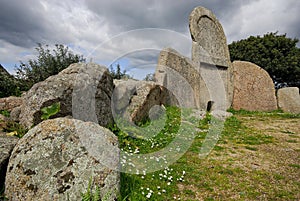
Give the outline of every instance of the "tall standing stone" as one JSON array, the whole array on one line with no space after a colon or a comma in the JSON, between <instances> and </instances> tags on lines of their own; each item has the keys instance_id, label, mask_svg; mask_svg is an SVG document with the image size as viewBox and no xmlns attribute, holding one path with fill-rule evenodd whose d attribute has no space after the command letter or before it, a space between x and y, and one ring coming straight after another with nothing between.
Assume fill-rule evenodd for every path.
<instances>
[{"instance_id":1,"label":"tall standing stone","mask_svg":"<svg viewBox=\"0 0 300 201\"><path fill-rule=\"evenodd\" d=\"M191 35L193 41L192 46L192 60L199 68L202 79L200 83L201 86L200 91L200 108L206 108L209 102L214 102L215 106L215 109L219 109L223 110L228 108L231 106L233 93L233 73L232 66L230 59L229 51L225 35L222 26L213 13L208 9L201 7L196 7L190 15L189 23Z\"/></svg>"},{"instance_id":2,"label":"tall standing stone","mask_svg":"<svg viewBox=\"0 0 300 201\"><path fill-rule=\"evenodd\" d=\"M234 71L234 88L233 105L233 109L237 110L244 109L250 111L271 111L277 109L277 103L275 95L275 90L273 82L270 76L265 70L254 64L249 62L239 61L233 61Z\"/></svg>"}]
</instances>

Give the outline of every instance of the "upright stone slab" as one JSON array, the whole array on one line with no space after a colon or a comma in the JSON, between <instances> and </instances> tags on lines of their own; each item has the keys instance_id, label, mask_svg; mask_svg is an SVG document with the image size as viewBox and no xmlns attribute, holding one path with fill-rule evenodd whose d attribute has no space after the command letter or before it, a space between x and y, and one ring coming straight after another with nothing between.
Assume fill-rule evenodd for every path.
<instances>
[{"instance_id":1,"label":"upright stone slab","mask_svg":"<svg viewBox=\"0 0 300 201\"><path fill-rule=\"evenodd\" d=\"M300 113L300 101L299 88L295 87L290 87L286 88L283 88L278 90L277 95L278 103L278 107L284 111L285 112L293 113L298 114Z\"/></svg>"},{"instance_id":2,"label":"upright stone slab","mask_svg":"<svg viewBox=\"0 0 300 201\"><path fill-rule=\"evenodd\" d=\"M229 51L225 35L222 26L219 22L214 14L208 9L201 7L196 7L190 15L189 23L191 35L193 41L192 46L192 61L199 67L201 76L204 79L201 81L200 102L201 108L206 107L209 101L215 102L215 109L219 109L223 110L229 108L232 102L233 90L232 63L231 65Z\"/></svg>"},{"instance_id":3,"label":"upright stone slab","mask_svg":"<svg viewBox=\"0 0 300 201\"><path fill-rule=\"evenodd\" d=\"M199 98L200 100L200 80L201 78L196 66L192 62L189 58L183 56L175 50L171 48L167 48L162 50L160 54L158 59L158 63L155 74L155 79L157 83L163 86L168 89L169 95L165 102L170 105L174 105L187 108L200 108Z\"/></svg>"},{"instance_id":4,"label":"upright stone slab","mask_svg":"<svg viewBox=\"0 0 300 201\"><path fill-rule=\"evenodd\" d=\"M237 110L244 109L250 111L271 111L277 109L277 103L275 95L275 90L273 82L270 76L265 70L254 64L249 62L239 61L233 61L234 73L234 86L233 105L233 109Z\"/></svg>"}]
</instances>

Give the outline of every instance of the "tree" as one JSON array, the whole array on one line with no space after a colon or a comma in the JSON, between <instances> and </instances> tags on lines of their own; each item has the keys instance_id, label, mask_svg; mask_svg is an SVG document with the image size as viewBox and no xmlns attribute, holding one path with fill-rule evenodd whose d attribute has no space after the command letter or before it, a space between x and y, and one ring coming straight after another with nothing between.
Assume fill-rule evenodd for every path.
<instances>
[{"instance_id":1,"label":"tree","mask_svg":"<svg viewBox=\"0 0 300 201\"><path fill-rule=\"evenodd\" d=\"M17 77L23 81L24 85L24 90L27 90L31 88L33 84L44 80L50 76L57 74L64 69L68 67L71 63L86 62L82 55L78 55L71 52L67 46L55 44L55 48L51 51L48 45L43 46L39 43L36 49L38 53L37 59L31 59L26 63L20 61L20 66L16 68Z\"/></svg>"},{"instance_id":2,"label":"tree","mask_svg":"<svg viewBox=\"0 0 300 201\"><path fill-rule=\"evenodd\" d=\"M249 38L235 42L229 45L230 56L232 61L236 60L240 60L247 61L254 63L265 69L270 75L274 82L277 89L284 85L291 86L295 86L300 87L300 49L296 46L299 40L295 39L287 38L286 34L280 35L276 32L274 33L266 33L263 37L259 36L250 36Z\"/></svg>"},{"instance_id":3,"label":"tree","mask_svg":"<svg viewBox=\"0 0 300 201\"><path fill-rule=\"evenodd\" d=\"M142 80L149 81L155 81L155 74L154 73L150 73L146 75L146 77Z\"/></svg>"},{"instance_id":4,"label":"tree","mask_svg":"<svg viewBox=\"0 0 300 201\"><path fill-rule=\"evenodd\" d=\"M13 76L8 73L0 63L0 98L6 97L9 96L17 96L21 95L21 93L18 84L19 86L19 83L17 79Z\"/></svg>"},{"instance_id":5,"label":"tree","mask_svg":"<svg viewBox=\"0 0 300 201\"><path fill-rule=\"evenodd\" d=\"M116 71L113 66L114 65L110 65L110 73L113 78L114 79L118 79L131 78L131 76L127 74L126 75L126 70L123 70L123 72L121 71L121 67L119 63L116 66Z\"/></svg>"}]
</instances>

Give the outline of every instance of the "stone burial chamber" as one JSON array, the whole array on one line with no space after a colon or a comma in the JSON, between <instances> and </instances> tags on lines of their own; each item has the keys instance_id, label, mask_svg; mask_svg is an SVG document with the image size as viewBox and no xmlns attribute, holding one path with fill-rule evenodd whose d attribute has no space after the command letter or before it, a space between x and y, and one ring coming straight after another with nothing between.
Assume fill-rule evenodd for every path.
<instances>
[{"instance_id":1,"label":"stone burial chamber","mask_svg":"<svg viewBox=\"0 0 300 201\"><path fill-rule=\"evenodd\" d=\"M181 55L176 50L169 48L162 50L158 59L158 65L155 74L156 81L163 86L171 90L176 98L181 102L183 107L190 107L202 110L216 110L225 111L231 106L233 93L233 69L230 60L229 52L223 28L213 13L207 9L202 7L196 7L190 15L189 24L192 41L192 57L191 59ZM174 104L171 98L170 104Z\"/></svg>"}]
</instances>

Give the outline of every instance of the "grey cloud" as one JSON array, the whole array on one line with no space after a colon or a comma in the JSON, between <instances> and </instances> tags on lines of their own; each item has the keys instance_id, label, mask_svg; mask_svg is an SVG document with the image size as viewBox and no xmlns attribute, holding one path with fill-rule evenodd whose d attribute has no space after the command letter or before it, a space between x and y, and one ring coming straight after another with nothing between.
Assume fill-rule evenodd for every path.
<instances>
[{"instance_id":1,"label":"grey cloud","mask_svg":"<svg viewBox=\"0 0 300 201\"><path fill-rule=\"evenodd\" d=\"M42 40L43 35L47 34L44 23L45 19L42 13L42 6L37 1L33 0L24 1L12 0L7 1L1 0L0 5L0 35L0 39L4 40L18 46L27 47L31 47Z\"/></svg>"},{"instance_id":2,"label":"grey cloud","mask_svg":"<svg viewBox=\"0 0 300 201\"><path fill-rule=\"evenodd\" d=\"M187 0L183 1L175 0L154 0L150 1L132 0L117 0L105 1L91 0L86 2L89 8L99 15L105 16L108 23L115 28L115 31L142 28L146 28L151 27L172 29L181 32L185 32L188 27L188 21L189 15L194 8L198 6L204 6L216 13L218 18L225 18L227 19L234 15L234 11L239 9L240 6L251 1L249 0L244 0L240 1L230 0L223 1L217 0Z\"/></svg>"},{"instance_id":3,"label":"grey cloud","mask_svg":"<svg viewBox=\"0 0 300 201\"><path fill-rule=\"evenodd\" d=\"M260 12L256 12L257 7L256 3L268 1L269 0L149 0L87 0L83 1L77 0L61 0L45 1L28 0L24 1L16 0L0 0L0 42L12 44L20 48L20 52L27 50L32 51L37 42L46 43L50 45L57 43L77 45L82 48L87 52L91 51L95 46L113 36L130 30L148 28L154 28L169 29L182 34L186 37L188 42L184 39L180 40L171 38L167 35L156 35L156 38L146 33L141 37L133 35L119 41L103 49L99 48L95 54L95 59L100 58L109 61L128 49L137 49L150 46L158 49L162 48L161 44L167 45L168 40L173 41L170 46L187 56L190 52L190 37L188 27L188 20L190 12L197 6L203 6L213 11L223 26L228 38L228 42L241 39L249 36L250 34L255 35L263 33L270 28L277 30L281 33L287 33L289 37L295 37L300 38L300 25L299 21L300 17L299 10L300 4L300 0L274 0L266 4L266 12L270 5L277 5L275 10L277 15L282 15L278 11L281 5L287 9L284 11L285 15L270 23L269 18L264 22L260 21L256 22L252 20L253 14L242 15L242 9L252 4L253 13L258 16L262 16L266 13ZM140 63L139 58L132 58L132 63ZM144 55L145 61L156 58ZM15 51L14 49L4 51L4 47L0 47L4 52ZM43 6L45 2L49 6L48 10ZM0 61L5 59L0 54ZM273 15L270 11L268 15Z\"/></svg>"},{"instance_id":4,"label":"grey cloud","mask_svg":"<svg viewBox=\"0 0 300 201\"><path fill-rule=\"evenodd\" d=\"M99 15L104 16L109 24L114 27L115 31L152 27L153 28L161 28L172 29L176 31L185 32L188 27L188 20L190 12L196 7L204 4L211 5L210 7L214 7L214 5L219 5L217 9L232 7L227 5L232 3L226 3L231 1L223 1L222 4L217 4L216 1L210 3L210 1L187 0L183 1L165 0L164 1L158 0L147 1L135 0L117 0L105 1L91 0L86 2L89 8Z\"/></svg>"}]
</instances>

